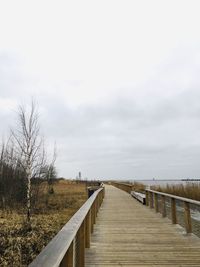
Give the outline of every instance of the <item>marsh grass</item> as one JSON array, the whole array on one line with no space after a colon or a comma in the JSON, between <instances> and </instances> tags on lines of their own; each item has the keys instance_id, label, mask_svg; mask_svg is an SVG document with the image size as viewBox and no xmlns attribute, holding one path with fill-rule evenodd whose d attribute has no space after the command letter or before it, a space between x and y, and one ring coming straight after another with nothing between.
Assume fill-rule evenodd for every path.
<instances>
[{"instance_id":1,"label":"marsh grass","mask_svg":"<svg viewBox=\"0 0 200 267\"><path fill-rule=\"evenodd\" d=\"M138 182L134 182L133 185L133 190L137 192L144 193L145 193L145 188L147 187L143 184Z\"/></svg>"},{"instance_id":2,"label":"marsh grass","mask_svg":"<svg viewBox=\"0 0 200 267\"><path fill-rule=\"evenodd\" d=\"M32 261L66 223L71 217L82 205L87 200L86 188L85 184L75 184L63 181L60 181L54 185L54 194L46 195L45 185L43 183L38 202L35 204L35 208L32 212L31 223L31 227L26 224L26 218L23 213L23 209L8 211L0 211L0 266L7 266L11 267L26 266Z\"/></svg>"},{"instance_id":3,"label":"marsh grass","mask_svg":"<svg viewBox=\"0 0 200 267\"><path fill-rule=\"evenodd\" d=\"M168 193L174 195L180 196L183 197L200 201L200 183L192 183L190 182L186 184L169 185L169 184L165 186L152 186L151 189L162 192Z\"/></svg>"}]
</instances>

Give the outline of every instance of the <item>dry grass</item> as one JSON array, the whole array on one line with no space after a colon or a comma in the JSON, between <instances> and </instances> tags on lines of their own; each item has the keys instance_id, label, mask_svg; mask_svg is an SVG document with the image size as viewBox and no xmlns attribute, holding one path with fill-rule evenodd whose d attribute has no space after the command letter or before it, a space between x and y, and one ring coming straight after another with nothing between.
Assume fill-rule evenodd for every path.
<instances>
[{"instance_id":1,"label":"dry grass","mask_svg":"<svg viewBox=\"0 0 200 267\"><path fill-rule=\"evenodd\" d=\"M0 211L0 266L27 266L36 256L42 250L61 228L81 206L85 201L87 199L86 188L85 184L73 184L63 181L59 181L54 187L54 191L55 193L48 196L48 203L46 207L46 195L41 193L39 206L37 206L36 213L32 215L31 224L31 228L29 231L25 222L25 216L14 211L7 213ZM45 186L43 184L43 190L45 190Z\"/></svg>"},{"instance_id":2,"label":"dry grass","mask_svg":"<svg viewBox=\"0 0 200 267\"><path fill-rule=\"evenodd\" d=\"M79 207L83 200L85 201L87 197L86 187L86 183L80 183L78 184L74 183L70 183L67 181L62 180L54 184L54 194L47 194L47 183L45 182L40 185L42 189L39 196L38 200L36 204L33 212L39 214L44 214L57 211L58 210L69 209L71 210L72 208L76 210Z\"/></svg>"},{"instance_id":3,"label":"dry grass","mask_svg":"<svg viewBox=\"0 0 200 267\"><path fill-rule=\"evenodd\" d=\"M141 183L137 182L134 182L133 185L133 190L137 192L144 193L145 193L145 185Z\"/></svg>"},{"instance_id":4,"label":"dry grass","mask_svg":"<svg viewBox=\"0 0 200 267\"><path fill-rule=\"evenodd\" d=\"M187 183L186 185L182 184L178 185L174 185L160 186L154 186L150 188L158 191L167 193L179 196L196 200L200 201L200 183Z\"/></svg>"}]
</instances>

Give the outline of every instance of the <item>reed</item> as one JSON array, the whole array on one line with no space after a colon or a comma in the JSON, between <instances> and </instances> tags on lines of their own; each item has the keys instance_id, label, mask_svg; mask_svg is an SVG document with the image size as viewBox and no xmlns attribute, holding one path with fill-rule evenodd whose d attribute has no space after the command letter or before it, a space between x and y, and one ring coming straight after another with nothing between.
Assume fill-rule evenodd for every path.
<instances>
[{"instance_id":1,"label":"reed","mask_svg":"<svg viewBox=\"0 0 200 267\"><path fill-rule=\"evenodd\" d=\"M190 182L186 184L178 184L174 185L168 184L165 186L151 186L151 189L162 192L168 193L170 194L179 196L196 200L200 201L200 183L194 183Z\"/></svg>"},{"instance_id":2,"label":"reed","mask_svg":"<svg viewBox=\"0 0 200 267\"><path fill-rule=\"evenodd\" d=\"M145 188L147 187L143 184L138 182L134 182L133 185L133 190L140 193L145 193Z\"/></svg>"}]
</instances>

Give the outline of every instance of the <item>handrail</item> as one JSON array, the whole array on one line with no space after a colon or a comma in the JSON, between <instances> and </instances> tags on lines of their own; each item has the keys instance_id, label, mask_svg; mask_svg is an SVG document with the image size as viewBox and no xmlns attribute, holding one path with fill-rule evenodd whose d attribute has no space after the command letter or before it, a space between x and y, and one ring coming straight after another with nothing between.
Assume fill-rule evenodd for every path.
<instances>
[{"instance_id":1,"label":"handrail","mask_svg":"<svg viewBox=\"0 0 200 267\"><path fill-rule=\"evenodd\" d=\"M85 248L90 248L90 235L93 230L93 225L95 224L96 220L97 213L103 200L105 192L105 188L103 187L93 193L92 195L64 226L58 233L48 244L36 258L28 267L56 267L63 266L76 267L80 266L84 267L84 258Z\"/></svg>"},{"instance_id":2,"label":"handrail","mask_svg":"<svg viewBox=\"0 0 200 267\"><path fill-rule=\"evenodd\" d=\"M153 193L156 193L160 195L167 196L165 197L170 197L178 200L187 202L192 204L199 205L200 207L200 201L195 200L191 199L178 196L175 195L162 192L149 189L147 189L145 190Z\"/></svg>"},{"instance_id":3,"label":"handrail","mask_svg":"<svg viewBox=\"0 0 200 267\"><path fill-rule=\"evenodd\" d=\"M162 217L166 217L166 197L170 198L171 206L171 216L172 224L177 224L177 219L176 204L176 200L183 202L184 206L184 216L186 233L192 233L192 227L190 209L190 204L192 204L200 206L200 201L198 201L178 196L166 193L153 190L149 189L146 189L146 205L150 207L151 209L154 208L156 212L159 212L158 203L158 196L161 196L161 209Z\"/></svg>"}]
</instances>

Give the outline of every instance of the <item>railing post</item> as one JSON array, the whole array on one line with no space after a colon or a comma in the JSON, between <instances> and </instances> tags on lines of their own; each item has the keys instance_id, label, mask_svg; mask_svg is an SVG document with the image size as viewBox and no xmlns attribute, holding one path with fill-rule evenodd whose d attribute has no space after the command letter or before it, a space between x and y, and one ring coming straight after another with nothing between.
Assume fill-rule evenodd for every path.
<instances>
[{"instance_id":1,"label":"railing post","mask_svg":"<svg viewBox=\"0 0 200 267\"><path fill-rule=\"evenodd\" d=\"M100 191L99 194L99 210L100 208L101 204L101 200L102 196Z\"/></svg>"},{"instance_id":2,"label":"railing post","mask_svg":"<svg viewBox=\"0 0 200 267\"><path fill-rule=\"evenodd\" d=\"M162 217L166 217L166 209L165 196L163 195L161 196L162 204Z\"/></svg>"},{"instance_id":3,"label":"railing post","mask_svg":"<svg viewBox=\"0 0 200 267\"><path fill-rule=\"evenodd\" d=\"M95 220L94 218L95 216L94 204L93 202L91 209L91 233L93 233Z\"/></svg>"},{"instance_id":4,"label":"railing post","mask_svg":"<svg viewBox=\"0 0 200 267\"><path fill-rule=\"evenodd\" d=\"M94 214L93 218L94 220L94 224L96 224L96 216L97 212L96 203L96 198L94 201Z\"/></svg>"},{"instance_id":5,"label":"railing post","mask_svg":"<svg viewBox=\"0 0 200 267\"><path fill-rule=\"evenodd\" d=\"M97 217L99 206L99 196L98 194L95 201L96 203L96 217Z\"/></svg>"},{"instance_id":6,"label":"railing post","mask_svg":"<svg viewBox=\"0 0 200 267\"><path fill-rule=\"evenodd\" d=\"M136 186L132 185L131 187L131 191L135 191L134 187Z\"/></svg>"},{"instance_id":7,"label":"railing post","mask_svg":"<svg viewBox=\"0 0 200 267\"><path fill-rule=\"evenodd\" d=\"M152 192L148 192L150 193L150 204L149 206L152 210L153 206L153 193Z\"/></svg>"},{"instance_id":8,"label":"railing post","mask_svg":"<svg viewBox=\"0 0 200 267\"><path fill-rule=\"evenodd\" d=\"M98 213L100 206L100 194L98 192L97 200L97 204L98 208L97 211Z\"/></svg>"},{"instance_id":9,"label":"railing post","mask_svg":"<svg viewBox=\"0 0 200 267\"><path fill-rule=\"evenodd\" d=\"M149 193L146 189L145 193L146 191L146 206L149 206Z\"/></svg>"},{"instance_id":10,"label":"railing post","mask_svg":"<svg viewBox=\"0 0 200 267\"><path fill-rule=\"evenodd\" d=\"M59 266L62 267L74 267L74 241L73 241L70 246L64 257Z\"/></svg>"},{"instance_id":11,"label":"railing post","mask_svg":"<svg viewBox=\"0 0 200 267\"><path fill-rule=\"evenodd\" d=\"M129 186L128 189L128 193L131 193L131 186Z\"/></svg>"},{"instance_id":12,"label":"railing post","mask_svg":"<svg viewBox=\"0 0 200 267\"><path fill-rule=\"evenodd\" d=\"M102 189L101 193L100 191L101 195L101 205L103 201L103 190L105 189Z\"/></svg>"},{"instance_id":13,"label":"railing post","mask_svg":"<svg viewBox=\"0 0 200 267\"><path fill-rule=\"evenodd\" d=\"M190 212L190 204L188 202L184 201L184 207L185 215L184 213L185 217L185 225L186 231L187 233L191 233L192 231L191 217Z\"/></svg>"},{"instance_id":14,"label":"railing post","mask_svg":"<svg viewBox=\"0 0 200 267\"><path fill-rule=\"evenodd\" d=\"M154 203L156 214L158 211L158 194L156 193L154 193Z\"/></svg>"},{"instance_id":15,"label":"railing post","mask_svg":"<svg viewBox=\"0 0 200 267\"><path fill-rule=\"evenodd\" d=\"M78 229L77 238L78 245L77 250L78 248L77 254L78 256L76 260L77 264L77 266L79 266L84 267L85 265L85 220L84 220L79 230Z\"/></svg>"},{"instance_id":16,"label":"railing post","mask_svg":"<svg viewBox=\"0 0 200 267\"><path fill-rule=\"evenodd\" d=\"M176 224L177 222L176 207L176 200L173 198L171 198L171 216L172 224Z\"/></svg>"},{"instance_id":17,"label":"railing post","mask_svg":"<svg viewBox=\"0 0 200 267\"><path fill-rule=\"evenodd\" d=\"M91 209L90 209L86 217L85 230L85 235L86 233L85 240L85 246L86 248L90 248L90 243L91 227Z\"/></svg>"}]
</instances>

